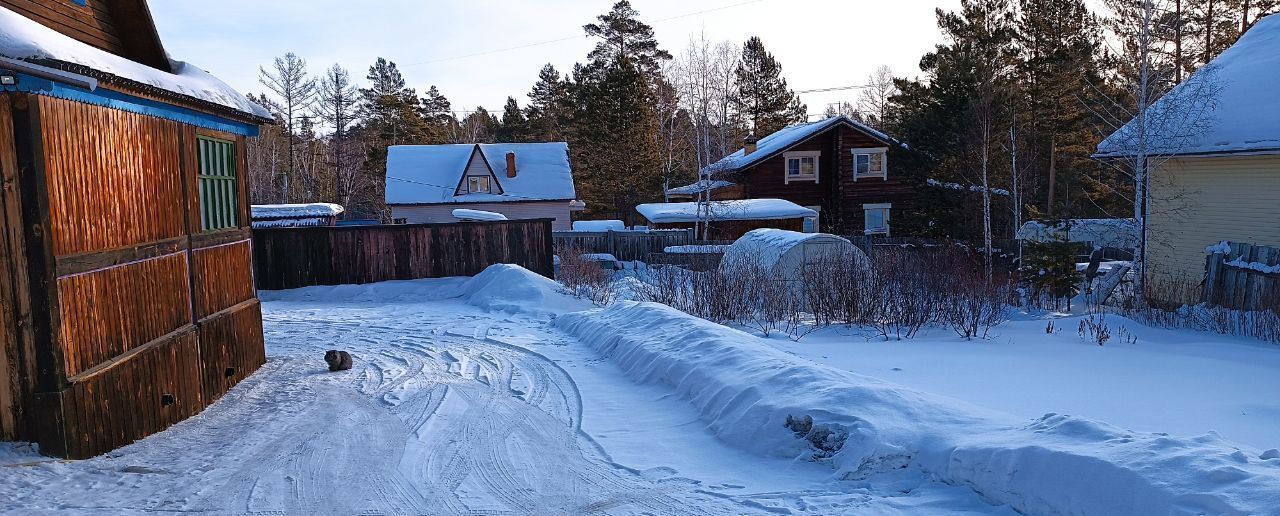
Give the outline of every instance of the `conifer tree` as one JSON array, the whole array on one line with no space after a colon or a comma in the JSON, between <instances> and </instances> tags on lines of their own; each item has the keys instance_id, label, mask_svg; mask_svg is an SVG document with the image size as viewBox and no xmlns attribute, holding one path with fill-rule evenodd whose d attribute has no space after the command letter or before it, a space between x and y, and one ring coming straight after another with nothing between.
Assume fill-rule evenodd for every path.
<instances>
[{"instance_id":1,"label":"conifer tree","mask_svg":"<svg viewBox=\"0 0 1280 516\"><path fill-rule=\"evenodd\" d=\"M786 81L781 75L781 66L765 48L761 38L753 36L744 44L742 58L735 72L735 89L734 104L739 116L748 122L756 135L763 137L791 124L805 121L807 108L787 85Z\"/></svg>"},{"instance_id":2,"label":"conifer tree","mask_svg":"<svg viewBox=\"0 0 1280 516\"><path fill-rule=\"evenodd\" d=\"M528 123L523 112L514 97L508 97L504 107L501 123L496 135L497 142L504 143L521 142L526 141L528 130Z\"/></svg>"},{"instance_id":3,"label":"conifer tree","mask_svg":"<svg viewBox=\"0 0 1280 516\"><path fill-rule=\"evenodd\" d=\"M574 108L567 79L561 77L558 71L550 64L546 64L541 70L537 80L528 95L530 101L526 108L526 116L530 139L536 141L564 141L567 128L571 121Z\"/></svg>"}]
</instances>

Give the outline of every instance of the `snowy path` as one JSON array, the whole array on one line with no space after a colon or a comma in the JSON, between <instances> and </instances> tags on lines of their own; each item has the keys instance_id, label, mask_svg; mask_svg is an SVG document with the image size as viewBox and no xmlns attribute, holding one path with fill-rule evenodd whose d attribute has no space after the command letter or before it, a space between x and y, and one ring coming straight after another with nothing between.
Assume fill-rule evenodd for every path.
<instances>
[{"instance_id":1,"label":"snowy path","mask_svg":"<svg viewBox=\"0 0 1280 516\"><path fill-rule=\"evenodd\" d=\"M390 303L268 302L264 313L270 359L266 366L205 412L161 434L94 460L0 467L0 491L7 493L6 513L29 514L45 512L104 513L201 512L223 514L687 514L849 513L870 514L1011 514L1010 510L990 506L966 489L930 482L919 472L905 471L857 481L832 481L829 466L761 458L723 445L704 429L691 409L658 388L634 385L589 350L538 320L487 313L454 300ZM325 348L352 349L357 368L343 373L327 373L321 358ZM0 463L48 460L4 451L0 447Z\"/></svg>"}]
</instances>

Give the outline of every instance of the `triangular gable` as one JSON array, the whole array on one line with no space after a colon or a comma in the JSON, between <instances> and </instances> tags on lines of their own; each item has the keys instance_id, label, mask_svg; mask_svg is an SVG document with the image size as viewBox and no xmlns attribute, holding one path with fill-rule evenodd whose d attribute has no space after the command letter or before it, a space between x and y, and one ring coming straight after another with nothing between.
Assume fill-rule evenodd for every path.
<instances>
[{"instance_id":1,"label":"triangular gable","mask_svg":"<svg viewBox=\"0 0 1280 516\"><path fill-rule=\"evenodd\" d=\"M479 144L475 144L468 159L464 164L456 188L455 186L454 196L467 195L469 192L466 186L467 177L477 175L468 173L472 170L472 164L478 165L482 164L484 169L490 178L491 189L490 193L499 195L503 194L503 189L492 167L484 155Z\"/></svg>"},{"instance_id":2,"label":"triangular gable","mask_svg":"<svg viewBox=\"0 0 1280 516\"><path fill-rule=\"evenodd\" d=\"M845 116L839 116L816 122L786 127L759 140L759 150L748 155L741 149L704 168L702 174L719 174L745 170L827 133L838 126L844 126L891 147L906 147L906 145L881 132ZM781 139L781 144L774 139Z\"/></svg>"}]
</instances>

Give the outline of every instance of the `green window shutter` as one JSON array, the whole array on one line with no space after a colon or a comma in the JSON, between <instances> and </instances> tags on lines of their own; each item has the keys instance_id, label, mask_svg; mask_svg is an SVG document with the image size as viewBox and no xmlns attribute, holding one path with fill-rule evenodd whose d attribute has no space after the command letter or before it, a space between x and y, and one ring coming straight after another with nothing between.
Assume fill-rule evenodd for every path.
<instances>
[{"instance_id":1,"label":"green window shutter","mask_svg":"<svg viewBox=\"0 0 1280 516\"><path fill-rule=\"evenodd\" d=\"M202 231L210 231L238 226L238 192L235 165L235 146L234 142L200 136L197 141L198 180Z\"/></svg>"}]
</instances>

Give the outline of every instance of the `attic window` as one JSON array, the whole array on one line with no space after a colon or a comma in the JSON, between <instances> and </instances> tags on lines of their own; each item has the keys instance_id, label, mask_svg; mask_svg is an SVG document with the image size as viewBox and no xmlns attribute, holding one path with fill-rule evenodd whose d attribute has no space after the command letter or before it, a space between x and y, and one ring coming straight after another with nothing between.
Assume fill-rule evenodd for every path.
<instances>
[{"instance_id":1,"label":"attic window","mask_svg":"<svg viewBox=\"0 0 1280 516\"><path fill-rule=\"evenodd\" d=\"M799 151L784 153L785 167L784 183L789 183L795 181L818 181L819 163L820 151Z\"/></svg>"},{"instance_id":2,"label":"attic window","mask_svg":"<svg viewBox=\"0 0 1280 516\"><path fill-rule=\"evenodd\" d=\"M473 176L468 178L468 193L490 193L490 178L482 176Z\"/></svg>"},{"instance_id":3,"label":"attic window","mask_svg":"<svg viewBox=\"0 0 1280 516\"><path fill-rule=\"evenodd\" d=\"M878 178L887 179L887 148L869 148L867 149L852 149L853 159L853 177L855 181L862 178Z\"/></svg>"}]
</instances>

